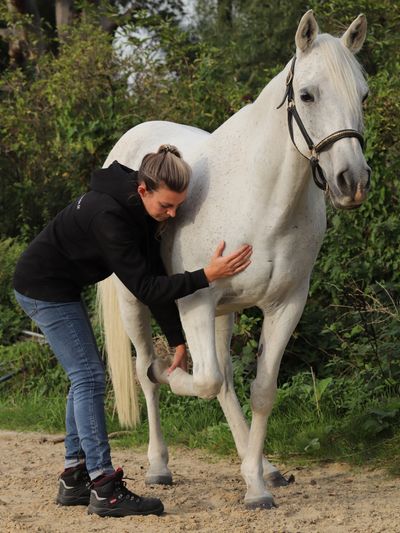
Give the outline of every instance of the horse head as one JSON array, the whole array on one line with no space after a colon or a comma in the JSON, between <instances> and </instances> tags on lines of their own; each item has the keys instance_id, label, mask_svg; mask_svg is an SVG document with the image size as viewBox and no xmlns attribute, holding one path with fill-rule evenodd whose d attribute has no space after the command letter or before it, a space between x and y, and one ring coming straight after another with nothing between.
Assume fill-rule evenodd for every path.
<instances>
[{"instance_id":1,"label":"horse head","mask_svg":"<svg viewBox=\"0 0 400 533\"><path fill-rule=\"evenodd\" d=\"M296 33L296 56L290 67L287 82L287 90L289 130L294 144L301 153L310 160L316 184L328 193L334 206L347 209L357 207L365 200L369 188L371 171L363 155L363 128L362 105L369 91L361 68L354 55L362 48L366 35L367 23L364 15L359 15L340 39L327 34L319 34L317 23L311 9L302 17Z\"/></svg>"}]
</instances>

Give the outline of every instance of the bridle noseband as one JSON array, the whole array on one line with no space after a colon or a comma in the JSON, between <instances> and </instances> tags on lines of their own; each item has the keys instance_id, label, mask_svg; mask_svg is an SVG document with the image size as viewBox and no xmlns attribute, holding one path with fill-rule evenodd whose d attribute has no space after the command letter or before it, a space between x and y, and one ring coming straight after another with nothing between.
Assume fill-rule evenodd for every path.
<instances>
[{"instance_id":1,"label":"bridle noseband","mask_svg":"<svg viewBox=\"0 0 400 533\"><path fill-rule=\"evenodd\" d=\"M359 132L353 129L343 129L331 134L315 145L308 133L297 111L294 98L293 82L294 76L294 69L296 61L296 56L292 61L286 81L286 91L283 99L281 103L277 108L278 109L284 104L287 98L288 104L287 108L288 120L288 127L292 143L302 156L310 161L314 182L319 188L326 192L328 189L328 185L322 169L319 163L319 154L337 141L343 138L356 137L359 141L363 149L364 143L364 138ZM295 143L293 129L293 117L296 122L303 137L311 153L311 157L308 157L301 152Z\"/></svg>"}]
</instances>

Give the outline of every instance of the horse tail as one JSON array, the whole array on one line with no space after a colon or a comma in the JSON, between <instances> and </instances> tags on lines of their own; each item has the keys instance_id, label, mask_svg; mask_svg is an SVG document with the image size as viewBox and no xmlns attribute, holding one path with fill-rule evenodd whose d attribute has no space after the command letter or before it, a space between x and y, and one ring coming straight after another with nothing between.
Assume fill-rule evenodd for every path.
<instances>
[{"instance_id":1,"label":"horse tail","mask_svg":"<svg viewBox=\"0 0 400 533\"><path fill-rule=\"evenodd\" d=\"M117 292L113 278L110 277L97 284L97 294L96 305L101 329L104 336L104 343L107 356L107 363L113 386L115 399L115 404L121 426L131 428L136 426L139 421L139 409L138 396L130 340L124 328L118 301Z\"/></svg>"}]
</instances>

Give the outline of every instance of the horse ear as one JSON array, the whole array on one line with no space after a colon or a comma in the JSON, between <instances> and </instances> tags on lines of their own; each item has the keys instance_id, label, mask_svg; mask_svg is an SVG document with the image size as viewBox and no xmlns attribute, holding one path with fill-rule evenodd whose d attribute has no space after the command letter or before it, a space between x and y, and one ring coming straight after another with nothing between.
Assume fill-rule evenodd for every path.
<instances>
[{"instance_id":1,"label":"horse ear","mask_svg":"<svg viewBox=\"0 0 400 533\"><path fill-rule=\"evenodd\" d=\"M303 16L299 24L296 34L295 39L296 47L303 52L310 48L318 34L318 26L316 20L314 16L313 10L308 10Z\"/></svg>"},{"instance_id":2,"label":"horse ear","mask_svg":"<svg viewBox=\"0 0 400 533\"><path fill-rule=\"evenodd\" d=\"M365 14L360 14L352 23L344 34L341 39L342 43L354 54L358 52L362 47L366 36L367 28L367 20Z\"/></svg>"}]
</instances>

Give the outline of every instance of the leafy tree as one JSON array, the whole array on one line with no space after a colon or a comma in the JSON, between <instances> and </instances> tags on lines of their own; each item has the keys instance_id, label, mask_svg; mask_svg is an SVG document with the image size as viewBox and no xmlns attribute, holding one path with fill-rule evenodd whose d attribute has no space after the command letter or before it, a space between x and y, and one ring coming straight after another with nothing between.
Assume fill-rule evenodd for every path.
<instances>
[{"instance_id":1,"label":"leafy tree","mask_svg":"<svg viewBox=\"0 0 400 533\"><path fill-rule=\"evenodd\" d=\"M343 375L356 374L364 379L372 390L400 383L400 370L398 362L399 314L397 308L400 296L398 237L400 230L399 193L400 152L398 140L400 133L400 106L397 95L400 89L400 65L397 59L399 35L396 29L400 21L400 9L397 3L384 1L376 2L365 1L358 5L355 14L353 3L338 0L329 2L310 2L318 16L319 24L324 30L334 34L341 34L359 12L365 12L368 18L369 34L359 58L366 69L370 92L365 111L366 157L373 171L370 195L364 205L357 211L347 212L328 208L328 230L312 278L310 296L300 323L288 346L280 379L285 382L296 369L313 366L319 375Z\"/></svg>"},{"instance_id":2,"label":"leafy tree","mask_svg":"<svg viewBox=\"0 0 400 533\"><path fill-rule=\"evenodd\" d=\"M140 122L154 118L181 121L198 125L207 129L215 128L234 109L238 109L242 103L236 83L215 82L215 75L223 64L223 58L217 50L210 51L198 43L192 43L185 32L176 27L175 23L143 13L120 30L121 39L125 31L131 53L121 53L111 35L103 31L98 24L97 13L92 11L90 15L67 28L57 57L48 52L31 60L30 65L22 69L8 68L0 81L0 110L4 119L0 127L0 167L2 176L0 220L2 235L31 237L58 211L82 191L86 190L91 170L101 165L113 144L125 131ZM139 37L137 30L144 27L150 28L148 37Z\"/></svg>"},{"instance_id":3,"label":"leafy tree","mask_svg":"<svg viewBox=\"0 0 400 533\"><path fill-rule=\"evenodd\" d=\"M0 339L0 345L6 345L15 341L23 328L29 324L29 320L19 306L16 306L12 289L12 277L17 259L23 251L24 245L18 241L8 238L0 241Z\"/></svg>"},{"instance_id":4,"label":"leafy tree","mask_svg":"<svg viewBox=\"0 0 400 533\"><path fill-rule=\"evenodd\" d=\"M307 4L296 2L283 2L265 3L260 1L242 2L238 0L223 1L212 4L199 0L199 25L196 29L201 40L221 49L233 61L225 62L222 77L241 80L247 94L255 97L271 76L286 63L293 53L294 36L300 16L309 8L313 8L322 31L340 35L360 12L366 13L369 26L368 38L358 58L365 67L370 88L370 95L365 112L366 155L373 172L371 191L368 201L356 212L343 212L328 208L328 231L313 275L310 297L301 322L287 349L282 376L283 381L298 367L313 365L322 372L329 361L341 359L337 371L371 368L371 372L378 368L380 377L389 375L389 360L393 357L399 331L394 320L388 324L387 319L390 313L397 316L392 302L398 302L400 294L398 236L400 232L399 191L400 160L399 156L400 118L400 106L398 99L400 84L398 53L400 36L398 29L400 21L400 8L398 2L364 0L355 6L350 0L312 1Z\"/></svg>"},{"instance_id":5,"label":"leafy tree","mask_svg":"<svg viewBox=\"0 0 400 533\"><path fill-rule=\"evenodd\" d=\"M3 234L11 235L24 234L29 237L86 185L91 168L99 164L110 144L110 138L116 138L121 116L126 110L116 113L114 107L121 93L126 94L125 85L113 56L108 36L101 29L83 22L79 27L71 27L57 59L48 54L41 57L35 64L35 76L31 76L29 71L11 70L5 74L0 82L1 97L0 106L2 117L0 147L0 166L2 174L1 207L0 216Z\"/></svg>"},{"instance_id":6,"label":"leafy tree","mask_svg":"<svg viewBox=\"0 0 400 533\"><path fill-rule=\"evenodd\" d=\"M294 35L300 16L309 7L314 8L322 30L339 35L361 10L366 12L369 23L369 35L359 59L366 67L371 94L365 112L366 155L373 170L371 193L367 202L356 212L329 211L327 235L313 275L309 301L301 322L288 347L282 374L284 380L298 368L312 365L318 374L364 372L366 380L394 380L399 371L394 362L399 329L395 306L399 299L399 259L398 255L399 215L399 64L397 56L399 45L399 7L396 2L363 0L355 11L349 0L312 1L307 4L283 1L267 4L260 1L222 0L214 4L199 0L198 25L182 29L175 19L156 15L156 1L139 4L148 8L124 14L117 10L107 11L108 17L118 23L119 42L126 48L121 53L111 31L104 31L101 24L102 10L87 3L75 3L72 23L66 26L56 48L47 45L42 53L32 53L19 68L6 65L0 84L0 172L0 226L2 235L31 237L73 197L86 189L91 169L102 164L113 143L129 128L145 120L162 119L186 123L212 131L250 99L254 98L271 77L289 60L294 51ZM252 355L259 326L257 311L246 312L246 334L235 340L235 350L244 354L248 372L253 368ZM52 28L57 26L48 2L47 18ZM35 51L35 32L27 31ZM29 19L14 17L29 29ZM37 5L43 18L45 4L38 0ZM128 4L119 1L118 6L128 9ZM52 42L48 32L44 41Z\"/></svg>"},{"instance_id":7,"label":"leafy tree","mask_svg":"<svg viewBox=\"0 0 400 533\"><path fill-rule=\"evenodd\" d=\"M205 0L199 0L198 4L199 8L198 14L199 22L196 30L199 35L200 39L224 50L224 54L232 58L232 73L236 79L246 84L251 95L254 99L261 89L269 80L290 58L294 52L294 37L300 17L306 9L304 3L298 0L290 1L281 0L277 2L267 3L260 1L231 0L227 1L219 1L216 5Z\"/></svg>"},{"instance_id":8,"label":"leafy tree","mask_svg":"<svg viewBox=\"0 0 400 533\"><path fill-rule=\"evenodd\" d=\"M58 42L65 37L67 28L78 21L90 18L96 13L97 22L103 31L112 34L122 25L130 21L134 21L138 14L144 11L151 15L156 15L164 19L177 19L182 16L183 11L182 0L172 0L166 3L162 0L57 0L50 1L44 0L7 0L5 4L0 11L0 27L0 36L7 45L9 59L12 65L24 66L28 60L35 56L42 54L47 47L56 53L58 48ZM5 46L0 49L2 63L5 64Z\"/></svg>"}]
</instances>

